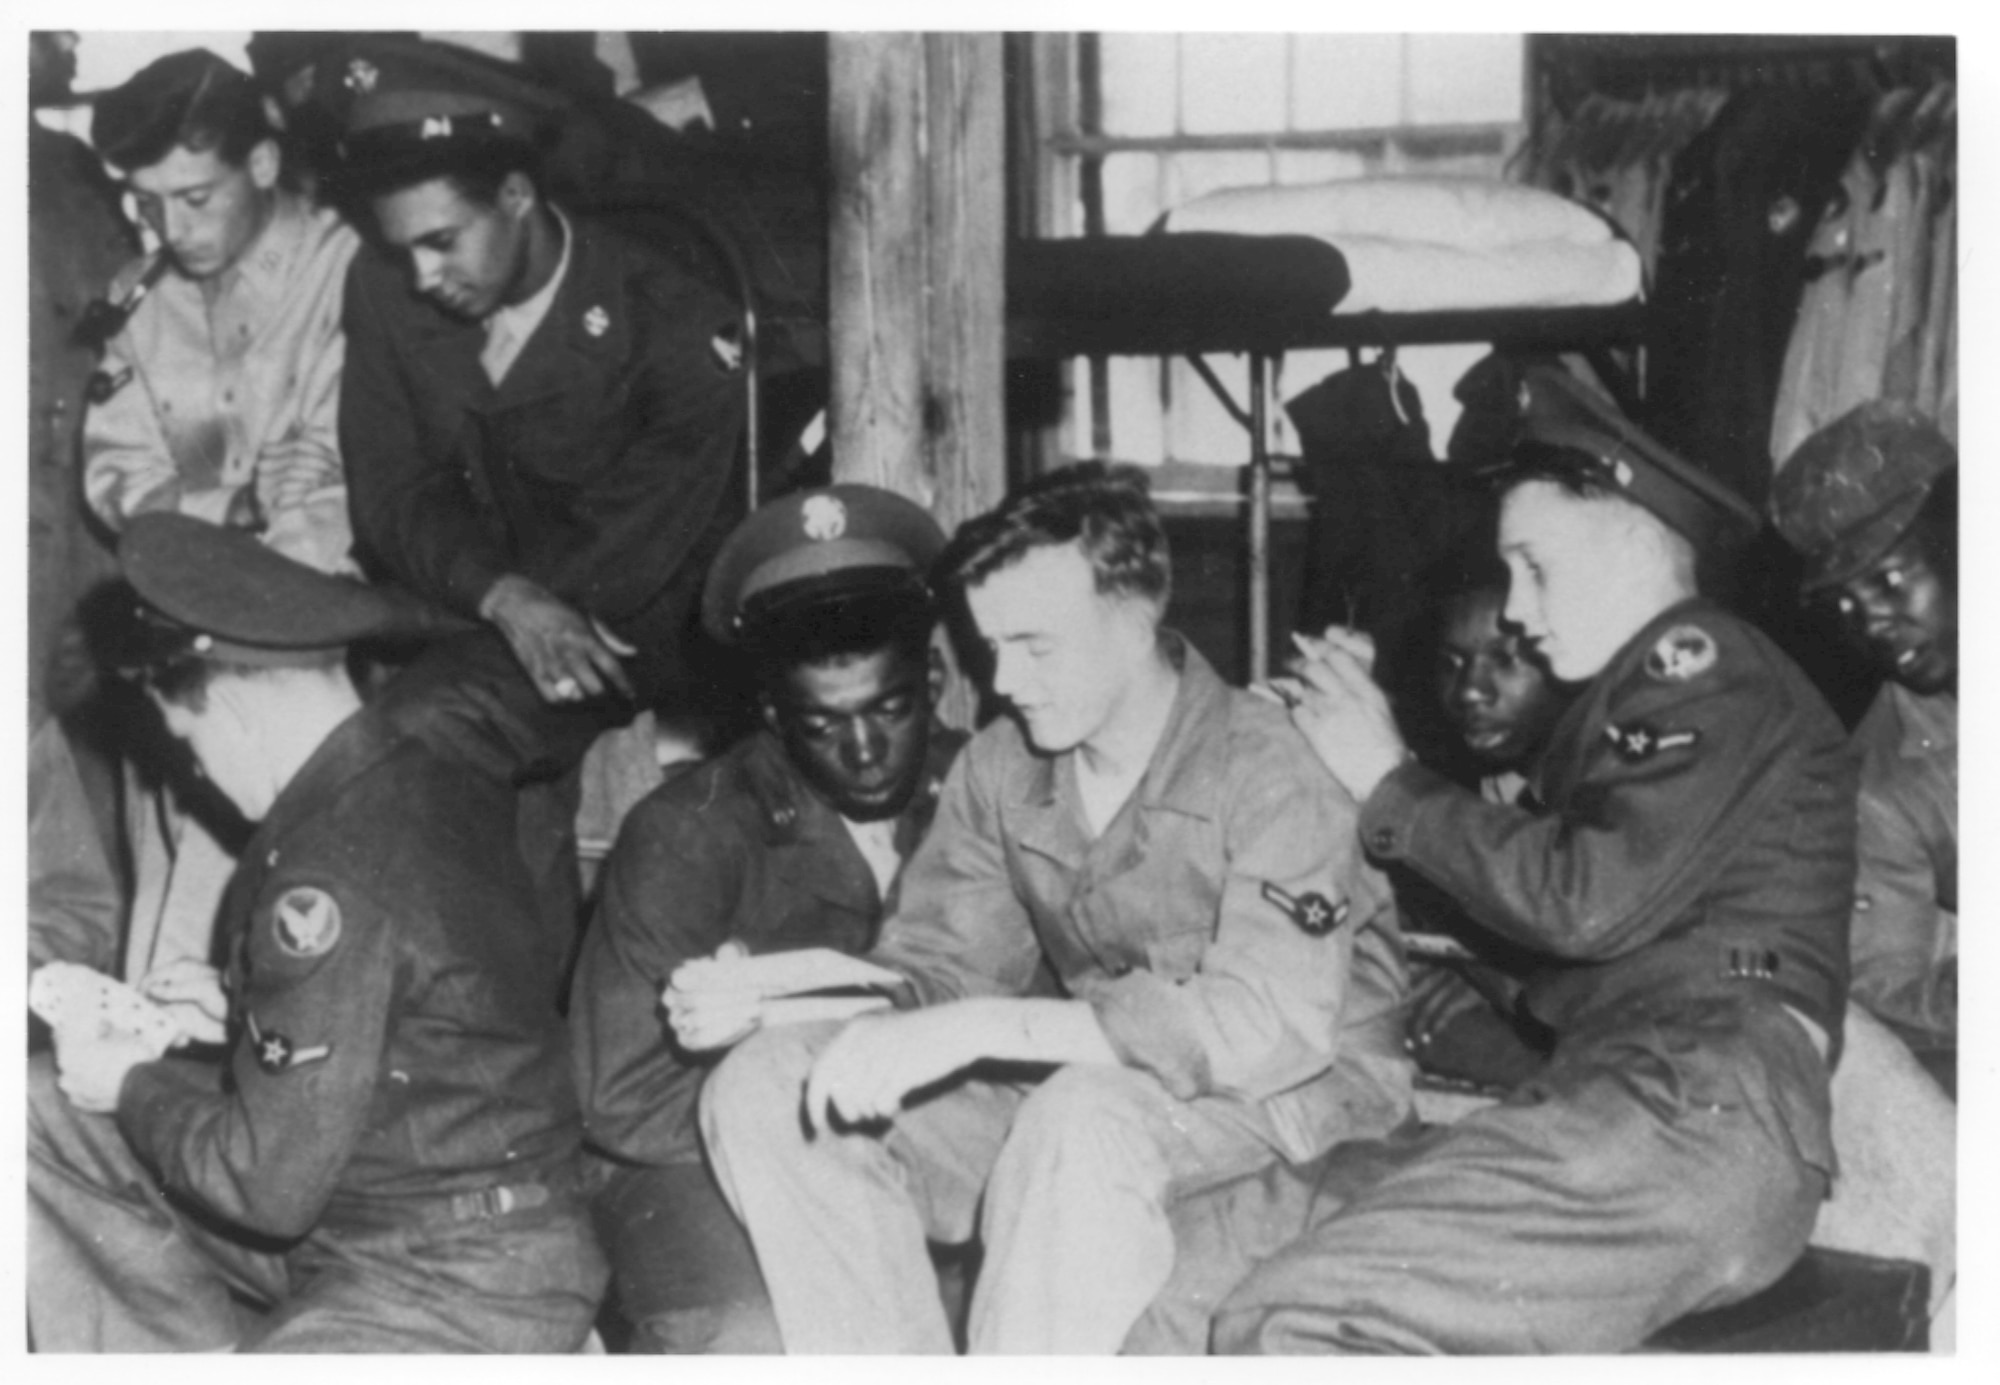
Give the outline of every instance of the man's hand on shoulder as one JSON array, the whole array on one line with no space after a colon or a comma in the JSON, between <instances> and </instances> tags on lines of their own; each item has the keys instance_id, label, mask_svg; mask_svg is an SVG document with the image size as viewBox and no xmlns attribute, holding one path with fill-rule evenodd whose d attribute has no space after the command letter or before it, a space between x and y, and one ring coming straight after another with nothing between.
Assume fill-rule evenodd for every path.
<instances>
[{"instance_id":1,"label":"man's hand on shoulder","mask_svg":"<svg viewBox=\"0 0 2000 1385\"><path fill-rule=\"evenodd\" d=\"M1299 653L1288 665L1291 676L1272 680L1265 686L1287 709L1319 759L1358 803L1365 802L1379 782L1410 758L1385 693L1372 679L1374 648L1369 637L1330 628L1322 638L1294 634Z\"/></svg>"},{"instance_id":2,"label":"man's hand on shoulder","mask_svg":"<svg viewBox=\"0 0 2000 1385\"><path fill-rule=\"evenodd\" d=\"M502 632L543 699L550 702L573 702L598 697L613 689L629 699L635 693L614 649L603 640L590 619L527 578L510 574L499 578L480 601L479 614Z\"/></svg>"}]
</instances>

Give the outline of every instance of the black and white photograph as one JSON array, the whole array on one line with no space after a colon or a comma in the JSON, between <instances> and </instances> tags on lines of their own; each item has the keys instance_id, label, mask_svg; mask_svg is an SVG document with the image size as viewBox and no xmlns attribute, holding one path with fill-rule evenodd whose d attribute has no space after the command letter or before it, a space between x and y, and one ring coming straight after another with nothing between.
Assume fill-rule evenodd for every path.
<instances>
[{"instance_id":1,"label":"black and white photograph","mask_svg":"<svg viewBox=\"0 0 2000 1385\"><path fill-rule=\"evenodd\" d=\"M1620 32L1484 12L1453 29L1344 10L915 12L614 9L655 29L373 29L473 9L362 7L340 28L175 28L122 4L125 27L25 28L27 293L26 841L24 1356L160 1353L1047 1357L1692 1355L1968 1369L1991 1342L1991 1244L1959 1208L1959 1079L1991 1092L1992 1045L1959 1051L1959 494L1960 112L1984 45L1931 8L1762 19L1765 29ZM326 12L228 7L255 22L327 23ZM517 2L494 22L597 18Z\"/></svg>"}]
</instances>

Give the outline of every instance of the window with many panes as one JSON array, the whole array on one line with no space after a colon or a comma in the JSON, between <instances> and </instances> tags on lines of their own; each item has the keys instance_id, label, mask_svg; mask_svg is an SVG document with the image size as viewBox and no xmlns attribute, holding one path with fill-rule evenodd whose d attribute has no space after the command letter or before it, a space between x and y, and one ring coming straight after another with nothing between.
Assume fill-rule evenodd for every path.
<instances>
[{"instance_id":1,"label":"window with many panes","mask_svg":"<svg viewBox=\"0 0 2000 1385\"><path fill-rule=\"evenodd\" d=\"M1170 209L1218 188L1381 176L1432 175L1498 177L1524 134L1523 38L1519 35L1105 33L1038 36L1040 235L1142 234ZM1057 446L1062 453L1145 463L1241 464L1248 452L1243 433L1186 362L1121 358L1070 364L1069 406ZM1405 352L1404 365L1424 393L1437 446L1454 410L1449 385L1480 352L1476 347ZM1282 399L1347 363L1344 353L1300 352L1288 359L1274 388ZM1209 362L1241 401L1248 384L1244 363L1221 358ZM1272 409L1273 444L1280 453L1292 450L1282 409Z\"/></svg>"}]
</instances>

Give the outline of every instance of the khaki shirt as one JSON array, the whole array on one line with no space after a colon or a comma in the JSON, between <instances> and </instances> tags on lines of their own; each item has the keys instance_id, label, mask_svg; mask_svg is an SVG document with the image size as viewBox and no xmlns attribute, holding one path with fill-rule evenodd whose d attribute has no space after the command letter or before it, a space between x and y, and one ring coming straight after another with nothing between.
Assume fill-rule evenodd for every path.
<instances>
[{"instance_id":1,"label":"khaki shirt","mask_svg":"<svg viewBox=\"0 0 2000 1385\"><path fill-rule=\"evenodd\" d=\"M115 530L139 512L175 510L220 523L243 486L254 485L270 545L325 571L344 566L352 540L337 429L338 395L344 356L340 319L343 281L360 239L336 214L281 192L272 220L235 266L207 285L170 272L157 283L108 347L102 369L116 392L90 410L85 426L85 492L92 509ZM265 460L283 450L318 459L324 479L299 502L279 505ZM144 268L140 261L114 280L110 296L120 300Z\"/></svg>"},{"instance_id":2,"label":"khaki shirt","mask_svg":"<svg viewBox=\"0 0 2000 1385\"><path fill-rule=\"evenodd\" d=\"M1388 883L1362 861L1356 839L1356 805L1317 761L1281 709L1225 685L1198 652L1165 634L1181 663L1181 682L1167 727L1138 787L1103 833L1092 840L1083 829L1072 752L1050 758L1033 752L1012 720L1000 719L973 739L947 779L932 830L905 868L899 903L871 957L908 975L920 1002L1033 994L1045 967L1065 994L1090 1003L1115 1053L1181 1099L1214 1098L1239 1103L1247 1123L1294 1163L1313 1157L1339 1139L1386 1129L1408 1104L1409 1067L1396 1021L1406 979Z\"/></svg>"}]
</instances>

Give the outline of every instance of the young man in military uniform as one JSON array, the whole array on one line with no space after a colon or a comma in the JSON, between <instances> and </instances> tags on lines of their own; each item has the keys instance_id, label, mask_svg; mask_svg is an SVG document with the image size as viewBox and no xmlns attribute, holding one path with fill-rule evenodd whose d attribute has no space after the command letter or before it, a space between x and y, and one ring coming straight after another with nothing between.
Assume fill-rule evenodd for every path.
<instances>
[{"instance_id":1,"label":"young man in military uniform","mask_svg":"<svg viewBox=\"0 0 2000 1385\"><path fill-rule=\"evenodd\" d=\"M1314 762L1276 707L1225 687L1199 653L1161 625L1170 579L1164 535L1140 477L1087 465L1050 475L962 528L940 566L941 582L962 596L993 663L992 688L1013 713L984 729L959 757L870 960L900 976L896 1013L764 1029L738 1045L702 1091L702 1126L720 1183L751 1234L787 1351L949 1352L953 1346L925 1243L982 1240L968 1339L974 1352L1113 1352L1174 1265L1169 1209L1176 1199L1279 1161L1305 1161L1339 1138L1388 1129L1407 1109L1407 1066L1394 1025L1403 976L1388 935L1386 888L1358 860L1351 801ZM732 1036L751 964L708 960L683 965L667 998L676 1025L692 1045Z\"/></svg>"},{"instance_id":2,"label":"young man in military uniform","mask_svg":"<svg viewBox=\"0 0 2000 1385\"><path fill-rule=\"evenodd\" d=\"M584 945L569 1009L590 1141L615 1164L596 1203L620 1306L642 1351L776 1352L779 1339L752 1249L703 1162L694 1102L716 1054L686 1049L664 1022L663 993L680 964L722 950L755 954L816 946L858 955L872 947L901 867L929 825L943 776L964 737L933 723L942 670L930 650L934 616L925 577L945 538L926 511L898 495L866 486L843 485L792 495L762 508L732 534L718 558L704 596L704 621L718 642L740 646L756 665L764 727L726 753L670 779L630 813L606 867L599 906Z\"/></svg>"},{"instance_id":3,"label":"young man in military uniform","mask_svg":"<svg viewBox=\"0 0 2000 1385\"><path fill-rule=\"evenodd\" d=\"M1483 551L1464 564L1454 560L1429 587L1437 603L1428 689L1448 738L1433 763L1489 802L1517 804L1573 690L1556 681L1525 639L1502 620L1508 585L1507 571L1492 548L1492 523L1488 520ZM1458 910L1412 873L1396 879L1404 933L1441 932L1477 948L1474 957L1413 964L1406 1035L1419 1066L1436 1073L1496 1085L1510 1085L1542 1062L1539 1027L1523 1023L1513 1004L1518 950L1458 921Z\"/></svg>"},{"instance_id":4,"label":"young man in military uniform","mask_svg":"<svg viewBox=\"0 0 2000 1385\"><path fill-rule=\"evenodd\" d=\"M743 418L731 306L665 258L551 205L541 194L535 141L553 117L551 94L476 55L412 39L359 42L339 61L344 195L365 207L389 253L358 257L347 286L348 367L340 411L358 541L372 570L487 628L436 644L383 693L399 724L513 779L548 787L524 796L523 845L554 926L573 930L577 896L574 855L575 770L595 736L690 686L683 647L707 562L738 513L733 472Z\"/></svg>"},{"instance_id":5,"label":"young man in military uniform","mask_svg":"<svg viewBox=\"0 0 2000 1385\"><path fill-rule=\"evenodd\" d=\"M1730 529L1748 535L1757 516L1742 500L1642 435L1596 394L1552 376L1536 386L1568 397L1532 419L1503 503L1499 544L1511 578L1505 614L1562 680L1585 684L1539 761L1535 807L1490 803L1411 760L1371 676L1369 643L1331 630L1281 687L1317 753L1362 804L1359 839L1376 858L1404 863L1450 895L1475 923L1545 958L1522 1001L1558 1038L1551 1063L1505 1098L1392 1152L1369 1179L1324 1184L1303 1235L1257 1267L1217 1313L1213 1343L1222 1351L1539 1353L1626 1350L1683 1313L1740 1300L1780 1277L1804 1248L1833 1171L1827 1073L1839 1049L1847 974L1846 917L1854 870L1853 769L1840 724L1798 669L1755 629L1696 596L1696 553Z\"/></svg>"},{"instance_id":6,"label":"young man in military uniform","mask_svg":"<svg viewBox=\"0 0 2000 1385\"><path fill-rule=\"evenodd\" d=\"M1862 405L1814 434L1787 461L1774 482L1771 509L1778 530L1806 561L1801 581L1807 598L1834 603L1841 624L1886 682L1853 736L1861 755L1859 874L1851 932L1853 998L1888 1023L1919 1052L1955 1050L1957 1041L1957 455L1932 423L1904 406L1879 402Z\"/></svg>"},{"instance_id":7,"label":"young man in military uniform","mask_svg":"<svg viewBox=\"0 0 2000 1385\"><path fill-rule=\"evenodd\" d=\"M281 187L282 158L258 91L249 77L210 52L196 48L160 58L96 101L91 130L98 153L117 170L160 247L120 272L109 291L124 319L106 344L84 427L84 494L98 518L116 532L140 514L166 510L256 531L276 550L324 571L347 569L352 541L336 417L345 349L340 324L342 282L361 242L341 218ZM222 889L234 864L217 834L229 834L167 795L130 793L137 889L126 962L131 977L185 958L207 960Z\"/></svg>"},{"instance_id":8,"label":"young man in military uniform","mask_svg":"<svg viewBox=\"0 0 2000 1385\"><path fill-rule=\"evenodd\" d=\"M606 1272L579 1189L580 1124L563 1028L546 983L559 957L529 907L507 788L400 734L361 704L341 658L345 642L390 632L397 609L373 590L293 564L240 532L176 515L144 515L128 526L120 560L147 609L130 658L170 728L247 817L260 822L229 896L227 979L194 962L155 982L150 995L188 1018L184 1033L222 1046L211 1058L162 1055L138 1028L56 1024L54 1058L30 1064L28 1323L41 1351L571 1351L589 1332ZM251 1321L238 1301L266 1310Z\"/></svg>"},{"instance_id":9,"label":"young man in military uniform","mask_svg":"<svg viewBox=\"0 0 2000 1385\"><path fill-rule=\"evenodd\" d=\"M360 241L331 209L317 208L280 186L282 154L251 78L199 48L162 57L96 101L92 129L94 147L117 170L161 246L126 268L111 285L111 301L132 306L121 327L109 340L85 431L85 490L92 508L115 531L137 514L165 510L258 530L281 552L324 571L345 567L352 541L336 420L345 347L340 329L342 285Z\"/></svg>"}]
</instances>

